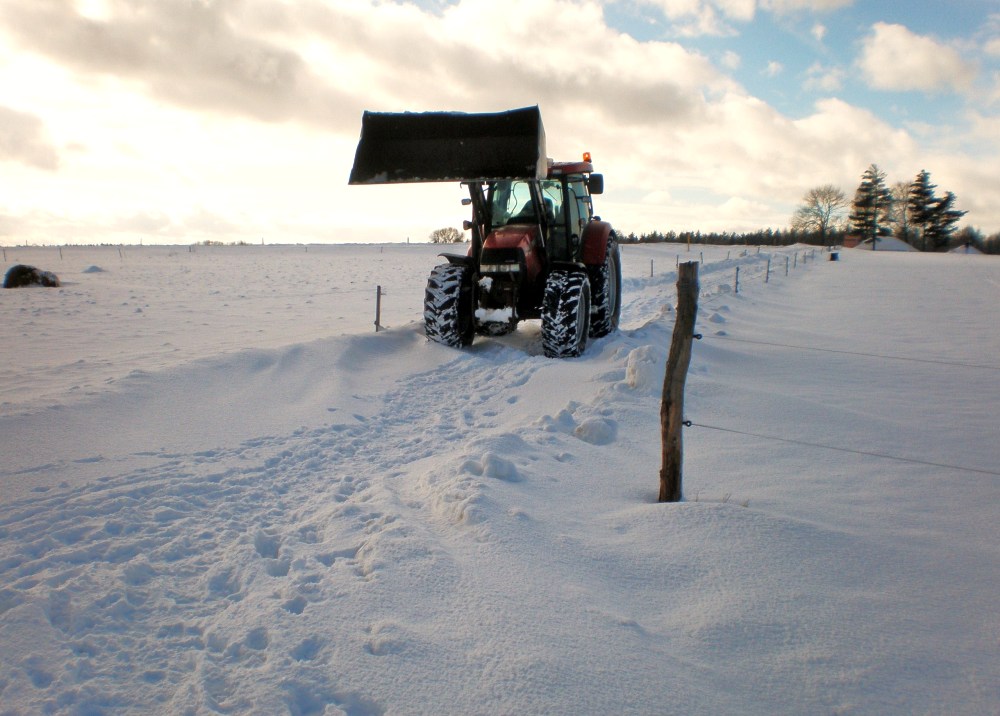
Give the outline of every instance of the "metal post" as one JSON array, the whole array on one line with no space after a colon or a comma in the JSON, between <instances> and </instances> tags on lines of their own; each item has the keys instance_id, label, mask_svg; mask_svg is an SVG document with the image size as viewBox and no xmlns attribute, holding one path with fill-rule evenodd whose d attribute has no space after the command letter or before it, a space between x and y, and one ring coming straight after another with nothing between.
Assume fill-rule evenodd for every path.
<instances>
[{"instance_id":1,"label":"metal post","mask_svg":"<svg viewBox=\"0 0 1000 716\"><path fill-rule=\"evenodd\" d=\"M739 290L739 266L736 267L735 281L734 292L738 294Z\"/></svg>"},{"instance_id":2,"label":"metal post","mask_svg":"<svg viewBox=\"0 0 1000 716\"><path fill-rule=\"evenodd\" d=\"M771 267L771 259L769 256L767 263L766 273L765 278L765 284L769 283L769 278Z\"/></svg>"},{"instance_id":3,"label":"metal post","mask_svg":"<svg viewBox=\"0 0 1000 716\"><path fill-rule=\"evenodd\" d=\"M375 327L375 331L378 332L381 327L380 323L381 307L382 289L381 285L377 285L376 296L376 306Z\"/></svg>"},{"instance_id":4,"label":"metal post","mask_svg":"<svg viewBox=\"0 0 1000 716\"><path fill-rule=\"evenodd\" d=\"M786 260L785 275L788 276L789 270L789 265L790 261L789 256L788 258L786 254Z\"/></svg>"}]
</instances>

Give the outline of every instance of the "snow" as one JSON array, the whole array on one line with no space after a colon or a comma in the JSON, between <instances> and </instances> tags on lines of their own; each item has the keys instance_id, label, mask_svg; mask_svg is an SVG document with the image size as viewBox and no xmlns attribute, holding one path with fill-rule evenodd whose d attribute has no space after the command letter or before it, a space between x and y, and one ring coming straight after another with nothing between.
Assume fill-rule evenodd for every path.
<instances>
[{"instance_id":1,"label":"snow","mask_svg":"<svg viewBox=\"0 0 1000 716\"><path fill-rule=\"evenodd\" d=\"M458 351L425 341L421 326L423 285L439 246L387 246L203 247L6 248L6 260L55 271L63 288L2 291L0 422L0 713L581 714L1000 713L1000 619L995 600L1000 578L997 520L1000 262L991 257L844 250L835 263L798 246L776 252L705 246L698 325L686 394L684 503L657 505L660 389L673 323L677 261L699 256L672 245L623 247L623 327L571 361L544 358L537 322ZM374 332L375 285L383 286L381 332Z\"/></svg>"},{"instance_id":2,"label":"snow","mask_svg":"<svg viewBox=\"0 0 1000 716\"><path fill-rule=\"evenodd\" d=\"M906 242L891 236L878 237L876 251L887 251L914 252L918 250ZM860 243L856 248L866 250L872 250L872 241L869 239Z\"/></svg>"},{"instance_id":3,"label":"snow","mask_svg":"<svg viewBox=\"0 0 1000 716\"><path fill-rule=\"evenodd\" d=\"M486 322L509 323L513 316L513 311L511 308L497 309L485 309L477 308L475 312L476 319L482 322ZM484 283L480 280L480 284Z\"/></svg>"},{"instance_id":4,"label":"snow","mask_svg":"<svg viewBox=\"0 0 1000 716\"><path fill-rule=\"evenodd\" d=\"M950 250L951 253L957 253L979 255L983 253L980 249L970 243L961 245L955 247Z\"/></svg>"}]
</instances>

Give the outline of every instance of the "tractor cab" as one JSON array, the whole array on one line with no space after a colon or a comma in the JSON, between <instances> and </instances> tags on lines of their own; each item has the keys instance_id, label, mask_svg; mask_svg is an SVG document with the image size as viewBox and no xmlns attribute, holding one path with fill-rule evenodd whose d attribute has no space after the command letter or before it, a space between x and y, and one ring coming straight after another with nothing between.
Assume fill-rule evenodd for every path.
<instances>
[{"instance_id":1,"label":"tractor cab","mask_svg":"<svg viewBox=\"0 0 1000 716\"><path fill-rule=\"evenodd\" d=\"M507 179L489 183L486 190L487 220L485 228L486 244L493 238L504 244L510 244L502 238L517 233L526 241L547 254L550 261L579 262L582 237L587 224L593 217L592 193L599 193L603 186L602 176L589 174L593 169L589 161L574 163L549 163L549 178L538 180ZM507 227L517 227L513 232Z\"/></svg>"}]
</instances>

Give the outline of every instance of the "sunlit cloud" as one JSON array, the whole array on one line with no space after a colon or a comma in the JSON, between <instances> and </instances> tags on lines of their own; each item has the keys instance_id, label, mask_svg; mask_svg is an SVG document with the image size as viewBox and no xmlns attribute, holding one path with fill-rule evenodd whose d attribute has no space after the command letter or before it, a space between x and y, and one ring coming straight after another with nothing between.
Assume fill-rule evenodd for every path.
<instances>
[{"instance_id":1,"label":"sunlit cloud","mask_svg":"<svg viewBox=\"0 0 1000 716\"><path fill-rule=\"evenodd\" d=\"M961 91L970 87L976 73L976 67L963 59L956 50L931 38L915 34L902 25L878 22L874 25L871 33L865 40L858 63L864 82L876 89L894 91L916 90L925 92L946 91Z\"/></svg>"},{"instance_id":2,"label":"sunlit cloud","mask_svg":"<svg viewBox=\"0 0 1000 716\"><path fill-rule=\"evenodd\" d=\"M817 12L824 12L836 10L854 4L854 0L760 0L760 7L777 13L786 13L802 11Z\"/></svg>"},{"instance_id":3,"label":"sunlit cloud","mask_svg":"<svg viewBox=\"0 0 1000 716\"><path fill-rule=\"evenodd\" d=\"M833 67L827 67L819 63L815 63L806 71L806 77L803 87L808 90L830 93L838 91L843 87L845 77L845 73L841 68Z\"/></svg>"},{"instance_id":4,"label":"sunlit cloud","mask_svg":"<svg viewBox=\"0 0 1000 716\"><path fill-rule=\"evenodd\" d=\"M739 54L728 49L722 56L720 61L721 65L727 69L732 70L738 69L741 66L742 60Z\"/></svg>"},{"instance_id":5,"label":"sunlit cloud","mask_svg":"<svg viewBox=\"0 0 1000 716\"><path fill-rule=\"evenodd\" d=\"M58 153L49 139L43 122L39 117L6 107L0 106L0 161L18 162L36 168L49 171L56 170L59 165Z\"/></svg>"}]
</instances>

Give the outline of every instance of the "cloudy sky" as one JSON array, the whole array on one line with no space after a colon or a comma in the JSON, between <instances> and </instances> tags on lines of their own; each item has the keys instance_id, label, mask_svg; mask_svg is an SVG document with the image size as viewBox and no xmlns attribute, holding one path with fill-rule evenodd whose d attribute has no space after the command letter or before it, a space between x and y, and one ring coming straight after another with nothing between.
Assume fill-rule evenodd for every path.
<instances>
[{"instance_id":1,"label":"cloudy sky","mask_svg":"<svg viewBox=\"0 0 1000 716\"><path fill-rule=\"evenodd\" d=\"M364 109L494 111L539 104L552 158L565 161L590 150L607 186L597 210L621 231L738 230L785 226L808 188L832 182L851 196L866 166L876 162L894 181L908 181L925 168L941 192L954 191L967 223L989 233L1000 231L1000 4L995 0L627 0L601 3L569 0L415 0L0 0L0 243L187 243L209 239L232 242L424 241L433 229L461 225L463 191L455 184L349 188L347 183Z\"/></svg>"}]
</instances>

